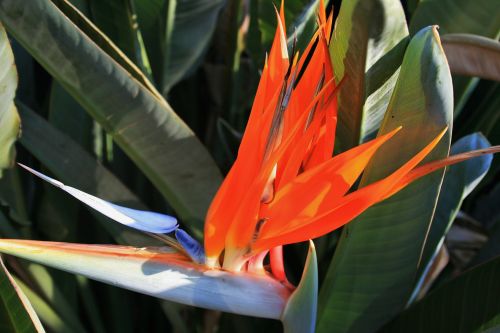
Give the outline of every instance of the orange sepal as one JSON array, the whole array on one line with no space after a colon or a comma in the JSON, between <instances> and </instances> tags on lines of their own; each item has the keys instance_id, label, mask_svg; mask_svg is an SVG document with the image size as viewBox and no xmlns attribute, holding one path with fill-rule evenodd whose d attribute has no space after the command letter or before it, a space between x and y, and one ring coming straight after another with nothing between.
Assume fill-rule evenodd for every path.
<instances>
[{"instance_id":1,"label":"orange sepal","mask_svg":"<svg viewBox=\"0 0 500 333\"><path fill-rule=\"evenodd\" d=\"M262 207L262 216L268 219L261 232L261 237L267 237L278 234L289 227L289 222L293 220L313 218L329 207L335 206L337 200L345 194L356 180L380 146L392 137L401 128L397 128L389 133L334 157L327 161L301 174L277 192L273 201L268 205Z\"/></svg>"},{"instance_id":2,"label":"orange sepal","mask_svg":"<svg viewBox=\"0 0 500 333\"><path fill-rule=\"evenodd\" d=\"M388 193L413 169L427 156L438 143L445 133L447 129L445 129L423 149L402 166L390 175L383 179L362 188L339 199L336 204L320 212L315 216L311 218L296 219L292 220L280 229L265 235L261 233L262 237L256 240L252 247L252 252L257 252L280 245L299 242L319 237L340 227L352 220L368 208L386 198Z\"/></svg>"},{"instance_id":3,"label":"orange sepal","mask_svg":"<svg viewBox=\"0 0 500 333\"><path fill-rule=\"evenodd\" d=\"M441 160L430 162L426 164L416 168L409 173L399 182L394 187L387 195L387 198L408 185L414 181L426 175L450 165L456 164L467 160L487 154L491 154L500 152L500 146L493 146L487 148L466 152L451 156Z\"/></svg>"}]
</instances>

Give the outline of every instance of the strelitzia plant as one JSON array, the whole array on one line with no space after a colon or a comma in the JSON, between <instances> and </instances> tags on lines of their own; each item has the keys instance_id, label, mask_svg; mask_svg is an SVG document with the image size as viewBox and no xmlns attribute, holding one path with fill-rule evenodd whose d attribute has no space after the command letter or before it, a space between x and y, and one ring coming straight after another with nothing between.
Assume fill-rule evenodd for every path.
<instances>
[{"instance_id":1,"label":"strelitzia plant","mask_svg":"<svg viewBox=\"0 0 500 333\"><path fill-rule=\"evenodd\" d=\"M394 195L416 180L444 167L475 157L500 151L498 146L472 151L421 164L451 129L444 125L436 135L428 137L423 148L387 175L375 181L357 187L356 182L367 168L376 154L386 143L397 140L414 129L398 126L380 133L373 139L340 153L334 153L335 137L338 119L338 93L347 86L349 77L336 77L331 56L333 27L333 15L327 12L321 0L317 15L318 27L302 54L294 47L289 52L283 3L277 15L277 26L271 49L266 58L250 115L235 162L214 198L206 216L203 246L180 227L176 217L123 207L68 186L25 165L20 166L115 221L148 234L164 242L166 246L140 248L111 245L92 245L4 239L0 240L0 251L139 292L184 304L264 318L281 319L287 332L314 332L318 283L315 251L312 241L301 282L296 287L287 280L283 256L283 246L315 239L342 227L376 204ZM436 27L428 27L414 37L415 42L440 43Z\"/></svg>"}]
</instances>

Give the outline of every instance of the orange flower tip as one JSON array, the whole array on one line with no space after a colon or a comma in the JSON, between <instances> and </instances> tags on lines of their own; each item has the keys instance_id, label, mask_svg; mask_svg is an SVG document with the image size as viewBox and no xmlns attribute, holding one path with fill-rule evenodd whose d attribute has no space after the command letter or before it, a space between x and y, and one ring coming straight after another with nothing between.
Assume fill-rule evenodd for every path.
<instances>
[{"instance_id":1,"label":"orange flower tip","mask_svg":"<svg viewBox=\"0 0 500 333\"><path fill-rule=\"evenodd\" d=\"M282 59L288 59L289 57L288 55L287 42L284 27L284 22L282 22L282 19L276 7L274 7L277 16L278 24L277 30L279 31L281 53Z\"/></svg>"}]
</instances>

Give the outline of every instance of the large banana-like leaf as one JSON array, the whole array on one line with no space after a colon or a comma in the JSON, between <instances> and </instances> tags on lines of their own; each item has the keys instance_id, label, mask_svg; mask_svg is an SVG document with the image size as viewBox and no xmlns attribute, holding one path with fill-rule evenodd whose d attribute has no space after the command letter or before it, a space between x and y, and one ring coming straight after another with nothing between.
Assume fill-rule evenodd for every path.
<instances>
[{"instance_id":1,"label":"large banana-like leaf","mask_svg":"<svg viewBox=\"0 0 500 333\"><path fill-rule=\"evenodd\" d=\"M20 289L15 281L6 268L0 256L0 331L7 333L27 333L36 332L41 333L45 331L28 299Z\"/></svg>"},{"instance_id":2,"label":"large banana-like leaf","mask_svg":"<svg viewBox=\"0 0 500 333\"><path fill-rule=\"evenodd\" d=\"M412 290L425 238L432 218L442 182L443 170L415 182L394 196L372 207L344 228L320 295L318 332L328 332L333 326L337 332L372 332L376 330L404 307ZM451 126L453 99L451 77L440 42L436 27L428 27L419 32L411 41L406 51L397 83L379 132L379 136L399 126L403 126L402 130L379 150L364 173L360 186L364 186L389 174L412 156L447 126ZM450 130L428 157L426 161L446 157L449 150L451 135Z\"/></svg>"},{"instance_id":3,"label":"large banana-like leaf","mask_svg":"<svg viewBox=\"0 0 500 333\"><path fill-rule=\"evenodd\" d=\"M434 292L402 313L398 317L383 328L380 332L403 332L407 333L420 332L439 332L444 333L467 332L497 332L500 325L500 304L498 300L500 293L500 285L498 281L500 277L500 258L498 257L482 265L465 273L441 287Z\"/></svg>"},{"instance_id":4,"label":"large banana-like leaf","mask_svg":"<svg viewBox=\"0 0 500 333\"><path fill-rule=\"evenodd\" d=\"M0 179L2 176L2 169L12 166L15 152L14 143L18 136L20 128L20 120L14 104L14 99L18 81L17 72L15 67L13 53L9 43L7 35L2 25L0 24L0 101Z\"/></svg>"},{"instance_id":5,"label":"large banana-like leaf","mask_svg":"<svg viewBox=\"0 0 500 333\"><path fill-rule=\"evenodd\" d=\"M402 6L399 0L354 0L342 2L330 48L334 71L337 81L345 78L343 87L339 90L339 120L337 130L336 149L343 151L357 145L361 142L374 135L382 119L391 95L397 76L399 66L404 52L408 31Z\"/></svg>"},{"instance_id":6,"label":"large banana-like leaf","mask_svg":"<svg viewBox=\"0 0 500 333\"><path fill-rule=\"evenodd\" d=\"M184 256L174 252L166 247L142 248L108 245L93 245L2 239L0 243L0 251L69 272L83 275L96 280L141 293L184 304L228 312L266 318L279 319L290 295L290 291L278 281L266 275L241 274L208 269L204 266L194 264Z\"/></svg>"},{"instance_id":7,"label":"large banana-like leaf","mask_svg":"<svg viewBox=\"0 0 500 333\"><path fill-rule=\"evenodd\" d=\"M69 138L52 126L22 103L18 103L19 110L24 126L23 135L20 140L21 144L47 167L60 179L85 191L115 203L139 209L147 209L142 202L119 180L109 171ZM96 217L117 242L124 244L145 245L152 245L153 239L131 229L122 227L104 218L99 212ZM64 145L59 144L64 141Z\"/></svg>"},{"instance_id":8,"label":"large banana-like leaf","mask_svg":"<svg viewBox=\"0 0 500 333\"><path fill-rule=\"evenodd\" d=\"M10 0L0 0L0 18L11 33L87 110L113 137L118 144L131 158L168 200L184 221L194 223L200 228L207 208L221 178L218 170L208 153L188 127L180 120L167 103L139 82L117 62L101 49L81 30L74 24L49 0L22 1Z\"/></svg>"}]
</instances>

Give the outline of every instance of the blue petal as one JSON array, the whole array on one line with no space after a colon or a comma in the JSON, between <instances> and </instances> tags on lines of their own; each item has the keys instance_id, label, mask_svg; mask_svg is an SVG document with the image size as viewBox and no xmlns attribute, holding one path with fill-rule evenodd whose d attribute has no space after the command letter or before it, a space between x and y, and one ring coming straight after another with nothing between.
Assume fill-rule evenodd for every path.
<instances>
[{"instance_id":1,"label":"blue petal","mask_svg":"<svg viewBox=\"0 0 500 333\"><path fill-rule=\"evenodd\" d=\"M161 234L171 232L177 229L178 225L176 218L166 215L154 212L137 210L117 205L106 201L96 197L72 187L64 185L63 183L47 176L24 165L20 164L20 166L53 185L68 193L77 199L111 219L125 225L142 231Z\"/></svg>"},{"instance_id":2,"label":"blue petal","mask_svg":"<svg viewBox=\"0 0 500 333\"><path fill-rule=\"evenodd\" d=\"M193 261L200 264L205 264L205 254L203 246L186 232L180 228L175 231L176 238L181 245Z\"/></svg>"}]
</instances>

